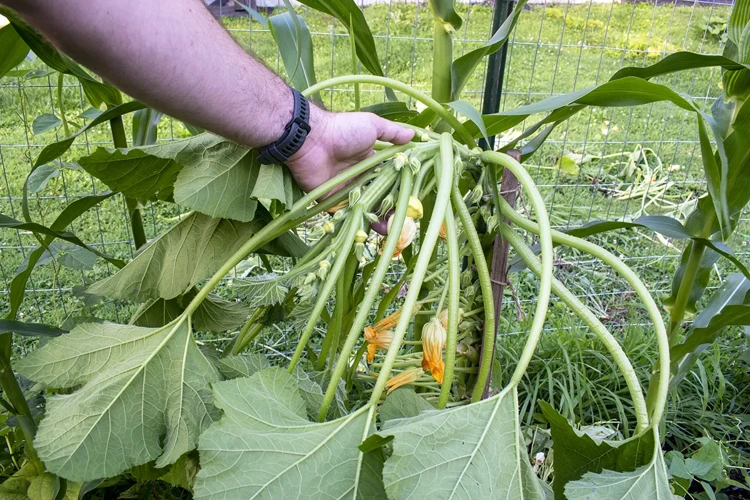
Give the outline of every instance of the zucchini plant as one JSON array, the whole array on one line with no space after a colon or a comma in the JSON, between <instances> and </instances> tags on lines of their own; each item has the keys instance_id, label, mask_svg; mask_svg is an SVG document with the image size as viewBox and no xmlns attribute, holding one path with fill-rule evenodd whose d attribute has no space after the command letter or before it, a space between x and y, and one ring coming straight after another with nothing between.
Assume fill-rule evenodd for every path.
<instances>
[{"instance_id":1,"label":"zucchini plant","mask_svg":"<svg viewBox=\"0 0 750 500\"><path fill-rule=\"evenodd\" d=\"M114 485L124 472L162 478L193 491L195 498L547 498L674 498L661 449L661 428L669 391L699 351L729 325L747 323L747 270L725 243L750 195L746 186L747 74L745 29L750 2L739 1L730 19L727 49L722 57L679 52L648 68L625 68L601 85L499 113L482 115L459 97L464 85L482 58L502 48L525 5L522 0L486 45L453 60L452 35L462 22L451 1L432 1L435 43L432 96L384 76L366 20L354 1L301 1L336 18L350 30L353 54L370 73L315 81L310 36L303 19L292 10L266 19L252 12L275 36L290 81L311 98L331 87L354 85L357 104L359 85L379 85L425 106L419 114L398 100L371 108L416 130L415 139L407 145L376 144L376 153L306 194L298 190L284 165L260 166L255 152L208 133L156 145L151 130L159 115L98 82L13 17L0 38L21 47L3 67L11 67L29 47L53 69L79 78L92 104L110 106L76 133L44 147L31 172L61 158L82 132L109 121L115 149L101 148L76 160L77 166L106 184L112 191L71 203L49 228L36 223L25 209L25 222L2 216L3 227L31 231L40 243L11 284L11 309L2 323L0 362L4 406L17 417L24 434L27 465L2 488L49 488L53 497L76 497ZM558 125L588 106L631 106L667 101L695 114L708 189L686 225L665 217L599 222L565 232L552 230L543 198L522 164ZM521 431L517 390L542 335L552 293L581 318L614 359L629 390L636 420L631 439L600 442L580 433L550 405L542 405L554 442L554 481L550 487L534 475ZM116 192L128 198L136 236L138 207L156 199L191 210L127 262L96 252L118 269L86 292L139 305L128 324L86 322L68 332L18 321L17 316L33 266L56 238L95 251L65 229L79 216ZM646 391L616 337L553 273L553 247L565 245L601 260L630 284L650 318L659 355ZM495 236L500 236L540 281L524 348L503 385L488 391L498 325L491 271ZM626 227L643 228L688 241L669 305L669 324L643 281L616 256L584 238L590 234ZM725 95L708 111L666 86L648 81L656 76L705 66L723 67ZM275 366L249 349L268 323L294 317L296 348L285 363ZM681 326L706 289L711 266L722 255L740 270L714 295L685 336ZM287 259L291 266L282 274L224 280L250 254ZM547 115L499 151L481 150L474 141L501 133L541 112ZM500 194L503 175L516 178L533 210L533 219L519 212ZM12 333L54 337L25 357L11 360ZM14 371L46 390L43 417L32 413ZM222 350L212 350L196 340L196 332L235 332ZM138 111L133 147L127 147L121 116ZM231 303L214 293L221 284L241 299ZM518 230L537 237L539 245L531 248ZM301 227L312 232L310 241L300 239Z\"/></svg>"}]
</instances>

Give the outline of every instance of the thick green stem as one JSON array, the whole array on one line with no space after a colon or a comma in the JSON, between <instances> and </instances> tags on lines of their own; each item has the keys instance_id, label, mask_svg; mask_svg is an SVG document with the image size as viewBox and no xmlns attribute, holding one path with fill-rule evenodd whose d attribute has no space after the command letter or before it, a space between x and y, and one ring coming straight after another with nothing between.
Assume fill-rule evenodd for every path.
<instances>
[{"instance_id":1,"label":"thick green stem","mask_svg":"<svg viewBox=\"0 0 750 500\"><path fill-rule=\"evenodd\" d=\"M433 41L432 82L432 98L438 102L443 103L451 102L451 68L453 60L453 41L451 33L446 29L447 25L442 20L435 18L433 25Z\"/></svg>"},{"instance_id":2,"label":"thick green stem","mask_svg":"<svg viewBox=\"0 0 750 500\"><path fill-rule=\"evenodd\" d=\"M330 321L327 333L324 340L316 366L316 370L321 371L325 368L330 349L332 360L335 355L338 345L338 339L342 325L344 313L344 309L346 305L346 273L339 273L336 283L336 295L334 309L334 313ZM351 260L351 254L348 258Z\"/></svg>"},{"instance_id":3,"label":"thick green stem","mask_svg":"<svg viewBox=\"0 0 750 500\"><path fill-rule=\"evenodd\" d=\"M670 312L669 341L670 346L675 344L679 330L684 318L687 304L689 300L700 266L706 247L703 241L693 240L691 249L674 304Z\"/></svg>"},{"instance_id":4,"label":"thick green stem","mask_svg":"<svg viewBox=\"0 0 750 500\"><path fill-rule=\"evenodd\" d=\"M391 257L395 251L397 242L406 217L413 175L410 168L406 167L401 170L400 190L391 226L391 230L386 238L383 250L371 278L371 282L359 307L341 350L344 354L352 351L361 333L372 306L380 290L380 286L385 277L391 262ZM323 421L334 398L338 383L347 367L348 355L342 355L338 359L334 367L318 416L319 421Z\"/></svg>"},{"instance_id":5,"label":"thick green stem","mask_svg":"<svg viewBox=\"0 0 750 500\"><path fill-rule=\"evenodd\" d=\"M360 83L381 85L399 91L416 100L421 102L436 113L439 117L444 119L461 137L466 144L472 149L476 144L473 137L459 120L450 112L444 108L441 104L425 94L415 89L410 86L389 78L371 75L351 75L331 78L308 88L302 93L306 96L314 94L327 88L345 84Z\"/></svg>"},{"instance_id":6,"label":"thick green stem","mask_svg":"<svg viewBox=\"0 0 750 500\"><path fill-rule=\"evenodd\" d=\"M629 267L613 254L595 244L553 229L551 233L554 242L572 247L598 258L611 267L628 281L644 305L654 325L659 350L658 369L658 385L656 389L649 388L649 394L654 393L654 398L646 398L651 422L659 422L665 410L670 372L669 343L666 327L658 306L641 280ZM523 217L508 204L500 199L501 213L517 226L534 234L540 234L540 225Z\"/></svg>"},{"instance_id":7,"label":"thick green stem","mask_svg":"<svg viewBox=\"0 0 750 500\"><path fill-rule=\"evenodd\" d=\"M459 319L460 291L460 255L456 225L451 206L449 205L446 210L445 220L448 261L448 323L446 333L446 347L444 376L437 408L445 408L449 398L452 385L455 366L456 350Z\"/></svg>"},{"instance_id":8,"label":"thick green stem","mask_svg":"<svg viewBox=\"0 0 750 500\"><path fill-rule=\"evenodd\" d=\"M618 366L626 382L632 399L637 422L636 434L648 428L649 424L648 412L644 395L636 373L629 359L616 339L594 314L571 292L559 281L559 280L552 278L552 291L575 313L584 321L604 345ZM503 223L501 227L501 234L510 244L526 264L529 269L539 278L542 274L541 264L534 253L518 234L513 231L510 227Z\"/></svg>"},{"instance_id":9,"label":"thick green stem","mask_svg":"<svg viewBox=\"0 0 750 500\"><path fill-rule=\"evenodd\" d=\"M452 189L454 168L453 161L453 140L450 134L445 133L441 135L440 150L440 177L435 205L427 230L424 235L408 292L401 310L401 314L395 330L391 344L383 362L383 367L378 376L369 404L374 408L381 396L404 337L408 328L427 269L432 253L437 241L440 228L444 220Z\"/></svg>"},{"instance_id":10,"label":"thick green stem","mask_svg":"<svg viewBox=\"0 0 750 500\"><path fill-rule=\"evenodd\" d=\"M125 197L126 205L130 216L131 228L136 249L139 249L147 243L141 212L138 201L136 199ZM122 118L119 116L110 120L110 125L113 143L116 148L127 148L127 141Z\"/></svg>"},{"instance_id":11,"label":"thick green stem","mask_svg":"<svg viewBox=\"0 0 750 500\"><path fill-rule=\"evenodd\" d=\"M549 218L543 198L536 187L532 179L523 166L508 155L487 151L482 153L481 157L483 161L496 164L508 169L517 179L528 195L538 220L539 235L540 239L542 268L536 309L527 340L517 365L507 386L503 389L503 393L513 390L520 382L527 369L542 333L548 307L553 277L553 248ZM506 200L500 198L501 204ZM492 303L489 307L493 307Z\"/></svg>"},{"instance_id":12,"label":"thick green stem","mask_svg":"<svg viewBox=\"0 0 750 500\"><path fill-rule=\"evenodd\" d=\"M488 379L493 361L493 346L495 335L495 318L493 297L489 271L482 247L481 241L477 233L468 209L463 200L457 186L452 190L453 206L461 222L474 258L477 274L479 279L484 309L484 332L482 344L483 348L479 371L471 400L475 402L481 400L484 389Z\"/></svg>"}]
</instances>

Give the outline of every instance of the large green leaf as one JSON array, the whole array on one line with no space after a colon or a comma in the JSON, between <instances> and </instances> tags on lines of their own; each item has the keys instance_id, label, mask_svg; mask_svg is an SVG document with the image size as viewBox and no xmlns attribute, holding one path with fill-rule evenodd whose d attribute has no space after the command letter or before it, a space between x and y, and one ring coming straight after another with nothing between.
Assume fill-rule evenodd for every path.
<instances>
[{"instance_id":1,"label":"large green leaf","mask_svg":"<svg viewBox=\"0 0 750 500\"><path fill-rule=\"evenodd\" d=\"M291 11L269 17L271 32L279 49L285 69L293 87L301 91L318 83L315 74L313 47L310 32L303 18ZM319 95L316 100L320 102ZM292 16L296 16L296 21Z\"/></svg>"},{"instance_id":2,"label":"large green leaf","mask_svg":"<svg viewBox=\"0 0 750 500\"><path fill-rule=\"evenodd\" d=\"M286 167L278 165L261 165L257 160L257 152L229 142L222 142L207 148L197 148L189 161L185 161L174 186L174 194L175 202L213 217L224 217L246 222L254 218L259 200L276 200L286 207L290 207L294 201L294 193L291 189L291 176Z\"/></svg>"},{"instance_id":3,"label":"large green leaf","mask_svg":"<svg viewBox=\"0 0 750 500\"><path fill-rule=\"evenodd\" d=\"M4 76L11 70L20 64L25 58L29 51L29 47L10 24L0 28L0 79Z\"/></svg>"},{"instance_id":4,"label":"large green leaf","mask_svg":"<svg viewBox=\"0 0 750 500\"><path fill-rule=\"evenodd\" d=\"M286 276L281 276L271 275L257 277L253 279L239 279L234 281L234 287L236 291L241 297L247 301L250 307L258 307L266 305L274 305L282 302L288 291L288 285Z\"/></svg>"},{"instance_id":5,"label":"large green leaf","mask_svg":"<svg viewBox=\"0 0 750 500\"><path fill-rule=\"evenodd\" d=\"M172 196L174 184L184 165L199 164L203 159L204 152L225 141L221 137L209 134L201 134L182 140L174 141L152 146L124 149L115 149L97 148L93 153L78 160L78 164L89 173L103 182L114 191L121 192L129 197L141 199L156 197L160 199L168 199Z\"/></svg>"},{"instance_id":6,"label":"large green leaf","mask_svg":"<svg viewBox=\"0 0 750 500\"><path fill-rule=\"evenodd\" d=\"M215 219L193 211L142 250L132 261L112 275L92 285L88 291L94 294L137 302L143 302L155 298L172 299L182 294L211 275L248 239L262 227L262 221L240 223L225 219Z\"/></svg>"},{"instance_id":7,"label":"large green leaf","mask_svg":"<svg viewBox=\"0 0 750 500\"><path fill-rule=\"evenodd\" d=\"M406 122L418 115L418 112L409 108L404 102L399 101L378 103L368 106L362 107L361 111L366 112L370 112L387 119L398 122Z\"/></svg>"},{"instance_id":8,"label":"large green leaf","mask_svg":"<svg viewBox=\"0 0 750 500\"><path fill-rule=\"evenodd\" d=\"M616 499L621 500L675 500L681 498L672 494L665 464L659 447L655 447L651 461L647 464L631 472L618 472L606 470L600 473L587 472L580 480L569 482L565 487L565 494L568 500Z\"/></svg>"},{"instance_id":9,"label":"large green leaf","mask_svg":"<svg viewBox=\"0 0 750 500\"><path fill-rule=\"evenodd\" d=\"M523 10L527 0L519 0L511 13L484 46L469 52L454 60L451 66L451 99L456 100L477 66L483 58L498 51L507 41L518 20L520 14Z\"/></svg>"},{"instance_id":10,"label":"large green leaf","mask_svg":"<svg viewBox=\"0 0 750 500\"><path fill-rule=\"evenodd\" d=\"M471 499L487 498L544 499L544 494L538 481L531 470L525 447L522 442L517 411L517 397L515 391L508 394L502 393L481 402L449 410L424 412L416 417L387 421L379 435L394 435L392 456L386 461L383 473L384 483L390 499L397 500L417 497L435 499Z\"/></svg>"},{"instance_id":11,"label":"large green leaf","mask_svg":"<svg viewBox=\"0 0 750 500\"><path fill-rule=\"evenodd\" d=\"M737 45L740 45L743 37L746 25L750 22L750 3L746 0L737 0L734 5L727 26L727 34L729 39Z\"/></svg>"},{"instance_id":12,"label":"large green leaf","mask_svg":"<svg viewBox=\"0 0 750 500\"><path fill-rule=\"evenodd\" d=\"M47 387L60 388L78 388L69 394L48 396L45 416L40 424L35 442L35 450L50 471L70 480L83 481L115 476L129 468L155 460L157 468L169 465L196 446L200 434L213 420L217 413L210 403L210 384L219 380L219 373L200 351L192 338L189 318L182 317L167 326L155 329L104 323L79 325L68 334L54 339L18 362L15 366L21 374Z\"/></svg>"},{"instance_id":13,"label":"large green leaf","mask_svg":"<svg viewBox=\"0 0 750 500\"><path fill-rule=\"evenodd\" d=\"M543 414L550 424L555 453L553 490L557 499L565 499L564 489L567 483L580 479L585 474L591 472L598 473L604 470L615 470L621 472L632 471L648 463L653 455L655 446L653 432L648 431L640 436L620 442L612 442L597 440L584 433L576 432L568 420L547 403L540 401Z\"/></svg>"},{"instance_id":14,"label":"large green leaf","mask_svg":"<svg viewBox=\"0 0 750 500\"><path fill-rule=\"evenodd\" d=\"M380 420L384 422L395 419L402 418L416 417L424 411L431 410L435 408L423 398L418 395L415 391L408 388L401 388L387 397L385 402L381 406L379 412Z\"/></svg>"},{"instance_id":15,"label":"large green leaf","mask_svg":"<svg viewBox=\"0 0 750 500\"><path fill-rule=\"evenodd\" d=\"M35 168L58 158L69 149L77 137L93 127L120 116L145 108L146 106L136 101L132 101L111 108L102 113L78 131L65 139L49 144L43 148L34 163Z\"/></svg>"},{"instance_id":16,"label":"large green leaf","mask_svg":"<svg viewBox=\"0 0 750 500\"><path fill-rule=\"evenodd\" d=\"M356 4L354 0L300 0L302 4L334 17L338 20L348 29L355 40L357 56L368 71L374 75L385 76L379 60L373 36L362 11Z\"/></svg>"},{"instance_id":17,"label":"large green leaf","mask_svg":"<svg viewBox=\"0 0 750 500\"><path fill-rule=\"evenodd\" d=\"M312 423L307 418L307 409L298 389L295 377L278 368L268 368L248 377L213 384L215 405L224 410L223 418L201 435L199 448L201 463L194 490L196 499L245 499L249 498L290 499L304 498L309 499L353 498L356 484L359 450L368 417L367 407L340 419L324 423Z\"/></svg>"},{"instance_id":18,"label":"large green leaf","mask_svg":"<svg viewBox=\"0 0 750 500\"><path fill-rule=\"evenodd\" d=\"M222 332L240 327L245 321L247 317L246 307L242 304L227 301L210 294L198 307L193 314L193 326L196 331L203 331ZM130 324L147 327L159 327L164 326L178 317L196 294L197 290L193 289L184 295L171 299L151 299L141 305L130 320Z\"/></svg>"},{"instance_id":19,"label":"large green leaf","mask_svg":"<svg viewBox=\"0 0 750 500\"><path fill-rule=\"evenodd\" d=\"M260 353L251 353L247 355L236 355L217 358L216 364L220 372L228 379L233 379L243 377L249 377L257 372L270 367L269 361Z\"/></svg>"},{"instance_id":20,"label":"large green leaf","mask_svg":"<svg viewBox=\"0 0 750 500\"><path fill-rule=\"evenodd\" d=\"M745 276L738 274L730 274L725 284L714 293L708 303L695 318L691 329L683 342L672 347L670 351L670 358L673 366L678 365L685 356L692 353L699 354L709 345L714 342L725 328L732 325L750 325L750 306L748 294L750 290L750 281Z\"/></svg>"}]
</instances>

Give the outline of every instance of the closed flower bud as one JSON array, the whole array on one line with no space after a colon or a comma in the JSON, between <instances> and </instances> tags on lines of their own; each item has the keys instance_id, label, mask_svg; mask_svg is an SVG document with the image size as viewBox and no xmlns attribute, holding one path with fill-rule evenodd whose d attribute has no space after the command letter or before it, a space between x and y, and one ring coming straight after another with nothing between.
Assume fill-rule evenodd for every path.
<instances>
[{"instance_id":1,"label":"closed flower bud","mask_svg":"<svg viewBox=\"0 0 750 500\"><path fill-rule=\"evenodd\" d=\"M416 224L412 218L406 216L393 256L394 258L399 257L404 249L410 245L416 235L417 229ZM390 234L393 218L391 215L388 222L388 233Z\"/></svg>"},{"instance_id":2,"label":"closed flower bud","mask_svg":"<svg viewBox=\"0 0 750 500\"><path fill-rule=\"evenodd\" d=\"M369 212L365 212L364 216L367 221L374 224L375 223L379 222L379 218L375 213Z\"/></svg>"},{"instance_id":3,"label":"closed flower bud","mask_svg":"<svg viewBox=\"0 0 750 500\"><path fill-rule=\"evenodd\" d=\"M369 327L365 327L364 333L365 339L368 343L367 358L368 363L372 363L377 349L385 350L389 350L393 337L393 331L389 330L376 330L375 328L367 326Z\"/></svg>"},{"instance_id":4,"label":"closed flower bud","mask_svg":"<svg viewBox=\"0 0 750 500\"><path fill-rule=\"evenodd\" d=\"M473 276L472 272L468 269L464 271L463 271L460 276L461 288L466 288L470 287L473 282Z\"/></svg>"},{"instance_id":5,"label":"closed flower bud","mask_svg":"<svg viewBox=\"0 0 750 500\"><path fill-rule=\"evenodd\" d=\"M314 282L317 278L316 274L311 272L312 273L308 273L303 283L305 285L307 285Z\"/></svg>"},{"instance_id":6,"label":"closed flower bud","mask_svg":"<svg viewBox=\"0 0 750 500\"><path fill-rule=\"evenodd\" d=\"M409 159L406 154L400 152L393 156L393 165L396 170L400 170L402 167L408 163Z\"/></svg>"},{"instance_id":7,"label":"closed flower bud","mask_svg":"<svg viewBox=\"0 0 750 500\"><path fill-rule=\"evenodd\" d=\"M385 385L388 388L387 395L400 387L417 381L425 372L419 368L409 368L394 376L387 381Z\"/></svg>"},{"instance_id":8,"label":"closed flower bud","mask_svg":"<svg viewBox=\"0 0 750 500\"><path fill-rule=\"evenodd\" d=\"M394 206L395 202L393 194L389 193L382 201L380 207L379 214L383 215L387 214Z\"/></svg>"},{"instance_id":9,"label":"closed flower bud","mask_svg":"<svg viewBox=\"0 0 750 500\"><path fill-rule=\"evenodd\" d=\"M323 229L325 233L333 233L335 229L335 224L331 221L326 221L323 225Z\"/></svg>"},{"instance_id":10,"label":"closed flower bud","mask_svg":"<svg viewBox=\"0 0 750 500\"><path fill-rule=\"evenodd\" d=\"M320 279L323 280L326 278L330 267L330 262L326 260L322 260L319 264L319 268L317 274Z\"/></svg>"},{"instance_id":11,"label":"closed flower bud","mask_svg":"<svg viewBox=\"0 0 750 500\"><path fill-rule=\"evenodd\" d=\"M462 342L457 344L456 349L457 354L464 355L468 359L473 362L478 362L479 358L479 354L477 350L472 346Z\"/></svg>"},{"instance_id":12,"label":"closed flower bud","mask_svg":"<svg viewBox=\"0 0 750 500\"><path fill-rule=\"evenodd\" d=\"M333 214L333 221L338 221L344 217L346 211L344 210L339 210Z\"/></svg>"},{"instance_id":13,"label":"closed flower bud","mask_svg":"<svg viewBox=\"0 0 750 500\"><path fill-rule=\"evenodd\" d=\"M354 205L360 200L361 196L361 190L358 186L357 188L352 189L349 193L348 201L350 206Z\"/></svg>"},{"instance_id":14,"label":"closed flower bud","mask_svg":"<svg viewBox=\"0 0 750 500\"><path fill-rule=\"evenodd\" d=\"M408 201L407 217L417 220L421 219L423 216L423 207L421 202L417 197L411 196Z\"/></svg>"},{"instance_id":15,"label":"closed flower bud","mask_svg":"<svg viewBox=\"0 0 750 500\"><path fill-rule=\"evenodd\" d=\"M355 234L354 242L359 243L363 243L367 241L368 235L365 231L361 230L358 230Z\"/></svg>"},{"instance_id":16,"label":"closed flower bud","mask_svg":"<svg viewBox=\"0 0 750 500\"><path fill-rule=\"evenodd\" d=\"M333 214L345 208L349 205L348 199L344 199L337 204L327 209L326 212Z\"/></svg>"},{"instance_id":17,"label":"closed flower bud","mask_svg":"<svg viewBox=\"0 0 750 500\"><path fill-rule=\"evenodd\" d=\"M411 169L413 174L415 175L419 172L421 168L421 164L420 160L414 157L412 157L409 162L409 166Z\"/></svg>"},{"instance_id":18,"label":"closed flower bud","mask_svg":"<svg viewBox=\"0 0 750 500\"><path fill-rule=\"evenodd\" d=\"M444 221L441 225L438 235L439 237L440 238L445 241L447 238L446 225Z\"/></svg>"},{"instance_id":19,"label":"closed flower bud","mask_svg":"<svg viewBox=\"0 0 750 500\"><path fill-rule=\"evenodd\" d=\"M498 218L496 214L492 214L487 220L487 227L486 232L489 233L494 233L498 227Z\"/></svg>"},{"instance_id":20,"label":"closed flower bud","mask_svg":"<svg viewBox=\"0 0 750 500\"><path fill-rule=\"evenodd\" d=\"M423 350L422 369L428 369L433 377L438 383L442 383L445 365L442 356L443 347L445 346L447 334L446 330L438 318L433 318L422 328L422 344Z\"/></svg>"},{"instance_id":21,"label":"closed flower bud","mask_svg":"<svg viewBox=\"0 0 750 500\"><path fill-rule=\"evenodd\" d=\"M438 315L438 319L443 327L447 329L448 323L448 309L442 309ZM463 316L463 309L459 307L458 312L458 318L460 322Z\"/></svg>"},{"instance_id":22,"label":"closed flower bud","mask_svg":"<svg viewBox=\"0 0 750 500\"><path fill-rule=\"evenodd\" d=\"M472 189L468 202L470 204L476 204L482 199L483 193L482 185L478 184Z\"/></svg>"},{"instance_id":23,"label":"closed flower bud","mask_svg":"<svg viewBox=\"0 0 750 500\"><path fill-rule=\"evenodd\" d=\"M420 141L423 142L428 142L430 138L428 133L424 132L420 134Z\"/></svg>"}]
</instances>

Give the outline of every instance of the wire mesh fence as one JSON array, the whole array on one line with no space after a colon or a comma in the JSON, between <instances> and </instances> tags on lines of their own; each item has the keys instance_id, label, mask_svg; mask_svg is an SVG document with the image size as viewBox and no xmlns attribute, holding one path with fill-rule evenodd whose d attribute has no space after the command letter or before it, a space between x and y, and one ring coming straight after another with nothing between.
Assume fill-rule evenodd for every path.
<instances>
[{"instance_id":1,"label":"wire mesh fence","mask_svg":"<svg viewBox=\"0 0 750 500\"><path fill-rule=\"evenodd\" d=\"M646 214L669 214L682 219L704 189L695 117L671 104L656 103L638 108L590 108L559 127L527 165L546 198L554 225L563 229L599 219L632 218ZM619 67L647 65L676 50L720 54L731 5L714 2L538 2L531 3L523 14L509 44L501 109L507 109L605 82ZM43 114L75 116L71 127L85 124L88 105L76 81L47 74L39 61L24 63L37 72L0 81L0 168L0 212L21 219L24 182L36 155L46 143L65 137L61 127L44 132L36 119ZM426 3L391 1L362 6L376 41L386 75L428 92L431 86L432 18ZM28 282L28 295L20 314L26 320L62 325L67 318L90 313L85 286L112 271L107 265L57 266L53 248ZM645 319L632 316L627 286L593 260L570 250L556 255L560 278L611 324L637 326ZM657 297L669 294L671 275L678 263L682 242L627 231L598 238L639 273ZM124 200L118 196L108 199L72 224L70 231L107 254L130 258L134 252ZM72 164L64 164L58 175L37 185L29 196L30 217L48 226L68 203L80 197L105 192L107 187ZM312 34L318 80L351 72L350 45L346 28L330 17L300 7ZM277 71L283 72L280 56L269 32L230 5L211 7L237 41ZM7 231L0 232L0 302L7 308L10 283L19 265L37 242L31 233ZM457 55L485 43L491 34L492 4L462 3L456 8L465 21L453 47ZM720 71L708 68L659 79L707 108L720 91ZM153 202L143 212L148 237L155 237L181 215L168 206ZM67 159L113 145L105 125L81 134ZM335 88L325 94L325 104L337 112L354 109L352 88ZM469 81L463 97L476 106L482 105L485 68L481 67ZM182 123L165 117L159 125L158 141L169 141L189 135ZM96 315L121 322L128 320L129 308L109 301L97 306ZM522 276L516 288L520 305L534 301L534 284ZM383 90L364 86L363 105L385 101ZM732 246L742 248L749 237L744 215ZM521 124L497 138L507 142L524 130ZM522 331L518 326L508 325L506 336ZM513 307L516 302L508 296L506 306ZM569 328L555 322L550 328Z\"/></svg>"}]
</instances>

